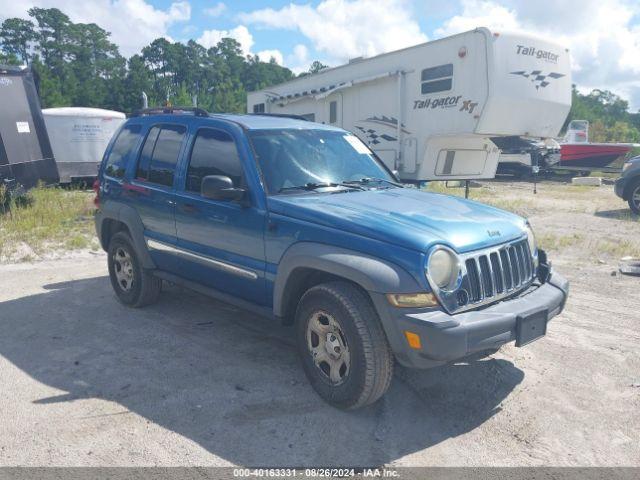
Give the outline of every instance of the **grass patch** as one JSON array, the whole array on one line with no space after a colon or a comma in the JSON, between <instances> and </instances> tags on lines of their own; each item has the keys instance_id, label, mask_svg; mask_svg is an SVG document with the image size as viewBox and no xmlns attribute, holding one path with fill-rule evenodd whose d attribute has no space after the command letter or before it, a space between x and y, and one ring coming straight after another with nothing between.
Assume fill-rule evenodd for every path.
<instances>
[{"instance_id":1,"label":"grass patch","mask_svg":"<svg viewBox=\"0 0 640 480\"><path fill-rule=\"evenodd\" d=\"M615 211L611 212L607 210L601 210L599 207L596 211L596 214L603 216L612 218L618 220L626 221L631 222L636 222L640 223L640 216L635 214L629 209L620 209L619 211Z\"/></svg>"},{"instance_id":2,"label":"grass patch","mask_svg":"<svg viewBox=\"0 0 640 480\"><path fill-rule=\"evenodd\" d=\"M9 206L0 212L0 259L7 260L29 261L49 250L87 248L92 244L94 236L92 193L84 191L73 191L56 188L37 187L29 191L25 201L18 202L11 200Z\"/></svg>"},{"instance_id":3,"label":"grass patch","mask_svg":"<svg viewBox=\"0 0 640 480\"><path fill-rule=\"evenodd\" d=\"M616 258L620 258L628 256L636 258L640 258L640 243L627 240L619 240L617 241L605 239L597 242L596 250Z\"/></svg>"},{"instance_id":4,"label":"grass patch","mask_svg":"<svg viewBox=\"0 0 640 480\"><path fill-rule=\"evenodd\" d=\"M528 216L533 208L533 202L529 200L520 198L498 197L497 193L491 188L486 186L474 187L469 189L469 199L482 203L523 216ZM464 186L460 187L448 187L445 182L429 182L425 190L429 192L439 193L456 196L464 197L465 191Z\"/></svg>"},{"instance_id":5,"label":"grass patch","mask_svg":"<svg viewBox=\"0 0 640 480\"><path fill-rule=\"evenodd\" d=\"M545 233L543 234L538 234L536 238L541 248L551 251L556 251L576 246L578 244L583 242L585 238L584 234L576 233L565 235L559 235L551 233Z\"/></svg>"}]
</instances>

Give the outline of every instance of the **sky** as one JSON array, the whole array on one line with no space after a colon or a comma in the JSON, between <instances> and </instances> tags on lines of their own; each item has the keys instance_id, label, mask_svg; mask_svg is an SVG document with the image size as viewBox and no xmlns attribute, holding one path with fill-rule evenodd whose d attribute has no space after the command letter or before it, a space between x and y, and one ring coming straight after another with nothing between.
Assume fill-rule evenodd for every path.
<instances>
[{"instance_id":1,"label":"sky","mask_svg":"<svg viewBox=\"0 0 640 480\"><path fill-rule=\"evenodd\" d=\"M298 73L307 69L314 59L333 66L359 56L371 56L483 26L500 30L525 31L550 38L570 48L572 56L573 80L584 93L596 88L610 90L630 101L632 111L640 110L640 0L323 0L317 1L189 0L0 0L0 20L9 17L25 17L30 6L57 7L70 16L73 22L94 22L112 33L112 38L125 56L130 56L159 36L178 41L195 40L208 48L227 35L238 40L246 54L253 54L268 62L270 58Z\"/></svg>"}]
</instances>

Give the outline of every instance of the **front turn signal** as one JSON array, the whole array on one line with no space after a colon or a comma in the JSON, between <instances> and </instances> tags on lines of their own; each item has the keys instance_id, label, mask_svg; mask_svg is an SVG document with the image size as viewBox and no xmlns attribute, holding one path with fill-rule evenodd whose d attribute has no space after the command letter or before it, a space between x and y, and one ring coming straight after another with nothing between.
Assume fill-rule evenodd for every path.
<instances>
[{"instance_id":1,"label":"front turn signal","mask_svg":"<svg viewBox=\"0 0 640 480\"><path fill-rule=\"evenodd\" d=\"M438 302L435 296L431 293L413 293L409 294L387 294L386 296L389 303L395 307L402 308L420 308L433 307L438 305Z\"/></svg>"},{"instance_id":2,"label":"front turn signal","mask_svg":"<svg viewBox=\"0 0 640 480\"><path fill-rule=\"evenodd\" d=\"M419 350L422 349L420 336L416 333L405 330L404 333L406 339L409 346L413 349Z\"/></svg>"}]
</instances>

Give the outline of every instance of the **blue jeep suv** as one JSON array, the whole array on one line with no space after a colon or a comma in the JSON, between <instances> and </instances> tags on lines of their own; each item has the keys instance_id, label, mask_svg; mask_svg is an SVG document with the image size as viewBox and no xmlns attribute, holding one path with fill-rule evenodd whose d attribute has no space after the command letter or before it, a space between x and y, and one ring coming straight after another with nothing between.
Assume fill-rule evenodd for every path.
<instances>
[{"instance_id":1,"label":"blue jeep suv","mask_svg":"<svg viewBox=\"0 0 640 480\"><path fill-rule=\"evenodd\" d=\"M294 326L303 368L316 392L335 407L355 409L376 401L389 388L395 360L408 367L429 368L512 342L522 346L546 334L547 322L562 311L568 294L567 280L551 269L526 220L511 213L460 198L404 187L359 138L339 128L279 116L211 114L205 112L168 109L139 113L124 124L107 148L96 183L96 231L107 254L110 278L118 299L127 306L140 307L158 300L164 279Z\"/></svg>"}]
</instances>

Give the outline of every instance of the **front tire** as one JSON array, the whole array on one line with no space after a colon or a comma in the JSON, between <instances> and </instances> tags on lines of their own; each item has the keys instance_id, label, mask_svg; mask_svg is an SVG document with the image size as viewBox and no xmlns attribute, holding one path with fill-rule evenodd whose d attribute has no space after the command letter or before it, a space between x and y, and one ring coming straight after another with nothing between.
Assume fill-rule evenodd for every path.
<instances>
[{"instance_id":1,"label":"front tire","mask_svg":"<svg viewBox=\"0 0 640 480\"><path fill-rule=\"evenodd\" d=\"M132 240L126 232L118 232L110 239L108 250L108 266L111 283L116 295L120 302L127 306L134 307L141 307L157 302L161 289L162 281L143 269L134 249Z\"/></svg>"},{"instance_id":2,"label":"front tire","mask_svg":"<svg viewBox=\"0 0 640 480\"><path fill-rule=\"evenodd\" d=\"M394 359L376 311L367 295L359 288L347 282L337 281L315 286L306 292L300 300L296 313L296 325L297 345L305 372L312 386L321 397L330 404L340 409L356 409L374 403L386 392L392 379Z\"/></svg>"},{"instance_id":3,"label":"front tire","mask_svg":"<svg viewBox=\"0 0 640 480\"><path fill-rule=\"evenodd\" d=\"M630 191L628 202L630 208L635 214L640 215L640 179L635 181L632 185Z\"/></svg>"}]
</instances>

